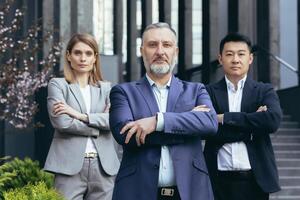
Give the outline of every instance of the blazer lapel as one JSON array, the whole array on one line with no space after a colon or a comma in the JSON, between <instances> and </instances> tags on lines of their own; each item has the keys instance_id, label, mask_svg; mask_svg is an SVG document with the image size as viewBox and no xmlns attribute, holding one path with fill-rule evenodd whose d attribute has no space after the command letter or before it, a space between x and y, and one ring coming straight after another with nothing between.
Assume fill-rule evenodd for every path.
<instances>
[{"instance_id":1,"label":"blazer lapel","mask_svg":"<svg viewBox=\"0 0 300 200\"><path fill-rule=\"evenodd\" d=\"M100 91L101 92L98 86L94 86L90 85L91 97L91 106L90 111L91 113L95 113L96 112L97 104L101 103L99 102L96 101L99 100Z\"/></svg>"},{"instance_id":2,"label":"blazer lapel","mask_svg":"<svg viewBox=\"0 0 300 200\"><path fill-rule=\"evenodd\" d=\"M255 101L255 97L257 96L254 90L255 86L253 81L249 78L247 77L246 81L244 85L242 98L241 107L241 111L244 112L252 112L251 107L253 101Z\"/></svg>"},{"instance_id":3,"label":"blazer lapel","mask_svg":"<svg viewBox=\"0 0 300 200\"><path fill-rule=\"evenodd\" d=\"M86 113L87 112L86 108L81 92L78 84L74 83L75 84L71 84L69 85L70 89L76 100L77 101L82 113Z\"/></svg>"},{"instance_id":4,"label":"blazer lapel","mask_svg":"<svg viewBox=\"0 0 300 200\"><path fill-rule=\"evenodd\" d=\"M177 101L179 97L182 92L183 88L183 84L174 76L172 76L171 84L170 87L168 96L167 109L166 111L169 112L174 111L175 106Z\"/></svg>"},{"instance_id":5,"label":"blazer lapel","mask_svg":"<svg viewBox=\"0 0 300 200\"><path fill-rule=\"evenodd\" d=\"M227 87L226 83L225 78L221 80L217 85L213 86L216 92L215 93L215 97L219 110L216 112L220 113L229 112L229 108L228 95Z\"/></svg>"},{"instance_id":6,"label":"blazer lapel","mask_svg":"<svg viewBox=\"0 0 300 200\"><path fill-rule=\"evenodd\" d=\"M138 90L143 97L148 106L149 110L150 110L152 115L155 115L158 111L159 113L159 108L158 106L155 98L151 87L146 77L145 77L136 83L136 85Z\"/></svg>"}]
</instances>

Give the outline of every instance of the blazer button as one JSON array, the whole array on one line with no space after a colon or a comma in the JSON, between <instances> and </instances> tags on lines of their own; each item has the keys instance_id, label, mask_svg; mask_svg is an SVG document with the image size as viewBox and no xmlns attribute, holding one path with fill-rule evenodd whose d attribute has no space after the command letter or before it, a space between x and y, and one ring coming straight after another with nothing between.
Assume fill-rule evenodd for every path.
<instances>
[{"instance_id":1,"label":"blazer button","mask_svg":"<svg viewBox=\"0 0 300 200\"><path fill-rule=\"evenodd\" d=\"M155 164L154 167L155 169L159 169L159 165L157 164Z\"/></svg>"}]
</instances>

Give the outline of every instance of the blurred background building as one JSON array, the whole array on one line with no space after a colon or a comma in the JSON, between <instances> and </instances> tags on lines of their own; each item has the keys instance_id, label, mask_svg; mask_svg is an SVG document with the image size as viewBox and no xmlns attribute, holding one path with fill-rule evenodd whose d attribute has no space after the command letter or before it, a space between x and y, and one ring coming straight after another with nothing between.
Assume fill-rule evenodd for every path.
<instances>
[{"instance_id":1,"label":"blurred background building","mask_svg":"<svg viewBox=\"0 0 300 200\"><path fill-rule=\"evenodd\" d=\"M287 166L279 164L283 170L288 167L292 167L283 177L283 182L292 178L284 178L291 174L299 173L289 187L295 186L294 191L281 195L290 197L293 192L295 199L300 199L300 132L298 122L300 122L300 108L299 69L298 65L300 57L300 2L296 0L21 0L16 2L16 6L27 8L27 14L24 21L24 32L29 24L39 19L43 20L43 26L57 31L54 36L62 42L64 46L74 32L86 32L94 35L100 45L101 61L105 79L115 83L136 80L140 78L145 72L139 50L141 43L141 34L146 25L155 22L168 22L178 32L179 57L177 66L175 70L177 76L185 80L207 83L217 82L224 74L217 61L219 40L229 32L239 32L249 36L255 47L255 61L249 74L256 80L272 83L280 97L282 107L286 115L278 137L274 139L275 150L279 152L279 163L287 163ZM3 120L0 125L0 156L7 155L23 157L28 156L39 161L43 165L52 137L53 132L46 109L46 89L42 89L36 94L36 98L40 105L40 110L34 120L43 123L44 127L20 130L16 129ZM57 77L62 75L63 58L61 58L61 63L52 70ZM279 140L282 130L284 141ZM285 160L291 155L296 155L289 160ZM285 135L289 135L287 140Z\"/></svg>"}]
</instances>

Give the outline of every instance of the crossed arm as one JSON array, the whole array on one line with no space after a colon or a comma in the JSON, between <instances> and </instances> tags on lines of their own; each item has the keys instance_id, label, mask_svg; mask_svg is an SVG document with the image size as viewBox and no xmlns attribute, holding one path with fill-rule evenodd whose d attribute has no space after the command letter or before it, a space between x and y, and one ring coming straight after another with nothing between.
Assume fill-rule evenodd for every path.
<instances>
[{"instance_id":1,"label":"crossed arm","mask_svg":"<svg viewBox=\"0 0 300 200\"><path fill-rule=\"evenodd\" d=\"M196 136L207 134L215 134L217 130L217 124L215 111L213 109L207 93L203 94L196 103L200 105L189 111L174 113L176 112L167 112L162 114L165 126L164 126L163 130L157 130L157 119L155 115L150 116L146 114L141 118L134 120L132 109L133 105L130 104L127 98L125 90L119 86L115 86L112 90L110 96L111 101L110 118L110 125L114 136L119 144L132 146L149 145L161 145L182 143L195 137Z\"/></svg>"},{"instance_id":2,"label":"crossed arm","mask_svg":"<svg viewBox=\"0 0 300 200\"><path fill-rule=\"evenodd\" d=\"M224 143L242 141L246 141L250 139L255 135L265 134L269 134L275 132L278 128L280 124L282 114L278 97L272 87L268 85L265 85L261 93L263 94L260 99L258 103L258 107L252 112L231 112L221 113L217 115L218 120L219 124L219 128L218 133L216 137L213 137L210 139Z\"/></svg>"},{"instance_id":3,"label":"crossed arm","mask_svg":"<svg viewBox=\"0 0 300 200\"><path fill-rule=\"evenodd\" d=\"M49 115L52 124L54 128L63 133L67 133L72 134L86 136L99 136L99 128L104 130L109 129L109 124L108 120L109 116L108 111L109 107L105 108L105 113L94 113L86 114L82 113L68 105L66 102L65 96L62 88L64 87L60 82L55 80L51 80L48 85L48 94L47 103Z\"/></svg>"},{"instance_id":4,"label":"crossed arm","mask_svg":"<svg viewBox=\"0 0 300 200\"><path fill-rule=\"evenodd\" d=\"M157 123L157 116L153 116L151 117L144 118L134 121L132 121L128 123L121 129L120 134L124 134L127 133L126 136L125 143L128 144L130 140L135 135L135 139L138 146L145 144L145 142L146 136L156 131ZM205 105L200 105L195 107L192 111L201 112L209 112L210 108Z\"/></svg>"}]
</instances>

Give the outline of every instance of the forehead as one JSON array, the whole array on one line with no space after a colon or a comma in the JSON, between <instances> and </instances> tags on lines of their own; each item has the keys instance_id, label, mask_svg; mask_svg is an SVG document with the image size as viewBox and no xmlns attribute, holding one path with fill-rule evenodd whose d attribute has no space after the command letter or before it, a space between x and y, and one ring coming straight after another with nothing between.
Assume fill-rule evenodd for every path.
<instances>
[{"instance_id":1,"label":"forehead","mask_svg":"<svg viewBox=\"0 0 300 200\"><path fill-rule=\"evenodd\" d=\"M154 41L165 41L176 42L176 37L172 31L170 29L166 28L154 28L156 29L151 29L147 31L144 33L143 42Z\"/></svg>"},{"instance_id":2,"label":"forehead","mask_svg":"<svg viewBox=\"0 0 300 200\"><path fill-rule=\"evenodd\" d=\"M248 45L244 42L236 42L230 41L232 42L228 42L224 44L223 52L230 51L249 51L249 49Z\"/></svg>"},{"instance_id":3,"label":"forehead","mask_svg":"<svg viewBox=\"0 0 300 200\"><path fill-rule=\"evenodd\" d=\"M83 42L80 41L78 42L73 46L72 50L76 50L89 51L93 51L93 49L87 44Z\"/></svg>"}]
</instances>

